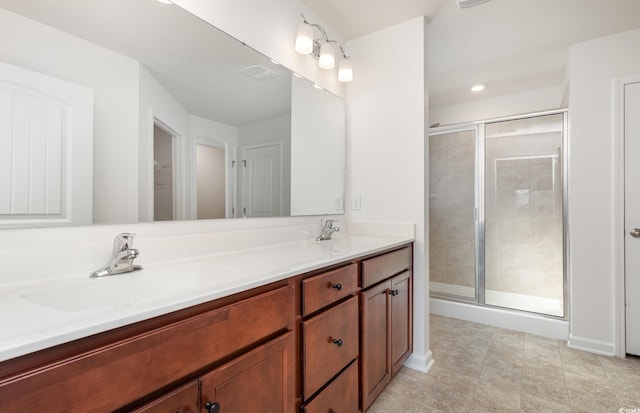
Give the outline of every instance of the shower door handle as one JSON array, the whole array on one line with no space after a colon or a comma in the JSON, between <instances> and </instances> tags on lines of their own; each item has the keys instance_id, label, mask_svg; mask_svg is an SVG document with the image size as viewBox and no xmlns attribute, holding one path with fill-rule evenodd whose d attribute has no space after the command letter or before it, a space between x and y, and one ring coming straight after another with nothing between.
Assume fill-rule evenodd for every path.
<instances>
[{"instance_id":1,"label":"shower door handle","mask_svg":"<svg viewBox=\"0 0 640 413\"><path fill-rule=\"evenodd\" d=\"M640 238L640 228L635 228L631 230L630 233L631 236L636 238Z\"/></svg>"}]
</instances>

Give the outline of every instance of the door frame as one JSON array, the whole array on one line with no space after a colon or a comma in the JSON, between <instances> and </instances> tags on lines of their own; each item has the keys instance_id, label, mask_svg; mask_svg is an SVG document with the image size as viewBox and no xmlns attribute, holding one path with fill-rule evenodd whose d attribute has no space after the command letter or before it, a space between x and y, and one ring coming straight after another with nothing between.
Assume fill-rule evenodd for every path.
<instances>
[{"instance_id":1,"label":"door frame","mask_svg":"<svg viewBox=\"0 0 640 413\"><path fill-rule=\"evenodd\" d=\"M185 135L171 126L161 116L154 112L152 107L149 111L147 136L143 137L146 148L146 153L142 153L139 157L147 165L140 165L140 169L146 171L146 177L140 183L147 188L146 199L143 198L139 208L138 218L141 222L154 222L154 156L153 152L154 142L154 126L158 126L172 136L173 180L173 210L174 220L181 220L186 219L183 196L184 192L184 175L183 148Z\"/></svg>"},{"instance_id":2,"label":"door frame","mask_svg":"<svg viewBox=\"0 0 640 413\"><path fill-rule=\"evenodd\" d=\"M614 214L614 284L615 320L614 324L615 348L615 356L623 358L626 354L626 324L625 291L625 151L625 137L624 133L625 121L624 117L625 99L624 89L628 84L640 83L640 73L613 78L613 117L614 139L613 163L618 166L614 180L614 192L613 196L614 206L613 210Z\"/></svg>"}]
</instances>

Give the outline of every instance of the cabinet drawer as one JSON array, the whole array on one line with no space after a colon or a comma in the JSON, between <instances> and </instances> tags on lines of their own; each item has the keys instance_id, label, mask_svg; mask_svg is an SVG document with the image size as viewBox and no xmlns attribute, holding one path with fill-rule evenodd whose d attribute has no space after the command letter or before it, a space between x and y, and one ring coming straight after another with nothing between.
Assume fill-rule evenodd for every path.
<instances>
[{"instance_id":1,"label":"cabinet drawer","mask_svg":"<svg viewBox=\"0 0 640 413\"><path fill-rule=\"evenodd\" d=\"M348 413L353 413L358 412L359 406L358 367L358 362L355 361L315 398L303 409L304 413L325 413L329 412Z\"/></svg>"},{"instance_id":2,"label":"cabinet drawer","mask_svg":"<svg viewBox=\"0 0 640 413\"><path fill-rule=\"evenodd\" d=\"M412 261L411 246L405 248L363 261L362 264L362 288L366 288L403 271L412 267Z\"/></svg>"},{"instance_id":3,"label":"cabinet drawer","mask_svg":"<svg viewBox=\"0 0 640 413\"><path fill-rule=\"evenodd\" d=\"M167 394L162 396L143 406L133 411L132 413L194 413L198 411L198 381L194 381Z\"/></svg>"},{"instance_id":4,"label":"cabinet drawer","mask_svg":"<svg viewBox=\"0 0 640 413\"><path fill-rule=\"evenodd\" d=\"M45 366L27 375L19 376L0 384L0 398L6 411L29 411L40 408L44 402L48 410L72 412L99 411L110 411L121 407L187 376L202 368L287 328L291 327L294 320L293 287L287 286L159 328L63 361L53 366Z\"/></svg>"},{"instance_id":5,"label":"cabinet drawer","mask_svg":"<svg viewBox=\"0 0 640 413\"><path fill-rule=\"evenodd\" d=\"M356 292L358 288L357 279L358 274L356 263L344 267L308 278L302 281L303 297L303 316L310 314L328 305Z\"/></svg>"},{"instance_id":6,"label":"cabinet drawer","mask_svg":"<svg viewBox=\"0 0 640 413\"><path fill-rule=\"evenodd\" d=\"M356 296L303 323L302 327L303 333L302 365L303 373L303 394L305 401L353 360L357 357L359 346L359 330L358 301Z\"/></svg>"}]
</instances>

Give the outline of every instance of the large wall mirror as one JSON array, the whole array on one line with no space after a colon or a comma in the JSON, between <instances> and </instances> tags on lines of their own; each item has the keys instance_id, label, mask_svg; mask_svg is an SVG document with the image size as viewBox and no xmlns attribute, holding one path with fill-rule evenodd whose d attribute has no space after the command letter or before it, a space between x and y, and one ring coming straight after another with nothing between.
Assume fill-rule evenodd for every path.
<instances>
[{"instance_id":1,"label":"large wall mirror","mask_svg":"<svg viewBox=\"0 0 640 413\"><path fill-rule=\"evenodd\" d=\"M153 0L0 0L0 87L0 169L0 226L143 222L169 220L343 214L345 155L345 110L343 100L315 85L177 6Z\"/></svg>"}]
</instances>

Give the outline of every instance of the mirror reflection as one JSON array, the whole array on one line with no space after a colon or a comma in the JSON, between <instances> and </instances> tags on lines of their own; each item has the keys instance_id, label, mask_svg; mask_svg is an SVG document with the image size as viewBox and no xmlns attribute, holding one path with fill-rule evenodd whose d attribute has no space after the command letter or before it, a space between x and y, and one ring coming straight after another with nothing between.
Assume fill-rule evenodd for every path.
<instances>
[{"instance_id":1,"label":"mirror reflection","mask_svg":"<svg viewBox=\"0 0 640 413\"><path fill-rule=\"evenodd\" d=\"M119 223L188 219L334 214L343 213L344 171L344 101L328 92L316 89L309 81L293 76L290 71L178 7L153 0L62 0L54 2L35 0L0 0L0 37L15 41L0 43L0 59L9 69L0 66L0 146L13 148L5 171L14 177L9 185L0 180L0 225ZM68 87L90 98L81 111L67 105L66 95L51 95L48 90ZM52 147L52 136L57 135L60 148L39 157L16 144L28 140L30 146ZM60 198L55 207L14 207L34 198L34 194L48 200ZM51 116L48 100L60 101L61 126L47 121ZM33 110L35 96L42 96L42 113ZM33 185L33 176L44 176L45 185ZM87 118L77 119L79 112L90 112ZM41 164L59 166L46 171ZM90 127L65 127L77 123ZM83 158L82 166L71 162ZM58 154L52 162L50 153ZM28 159L30 167L21 166Z\"/></svg>"}]
</instances>

